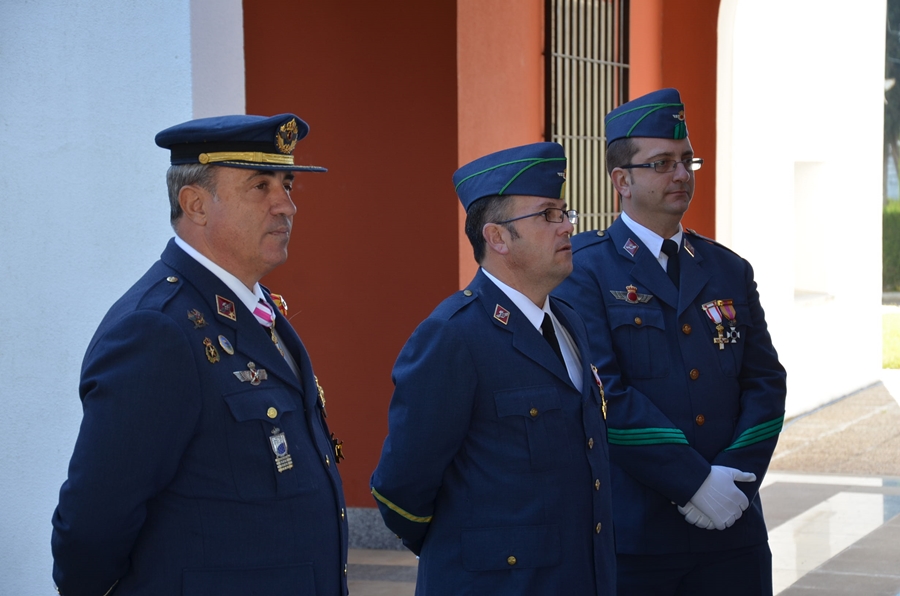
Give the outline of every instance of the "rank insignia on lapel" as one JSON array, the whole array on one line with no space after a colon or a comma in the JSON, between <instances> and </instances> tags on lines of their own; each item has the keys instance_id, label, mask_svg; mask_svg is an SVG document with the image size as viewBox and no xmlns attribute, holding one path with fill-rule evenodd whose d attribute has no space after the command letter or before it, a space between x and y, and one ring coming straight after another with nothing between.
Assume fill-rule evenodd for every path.
<instances>
[{"instance_id":1,"label":"rank insignia on lapel","mask_svg":"<svg viewBox=\"0 0 900 596\"><path fill-rule=\"evenodd\" d=\"M270 293L270 297L275 304L281 314L286 317L288 311L288 307L285 300L281 294Z\"/></svg>"},{"instance_id":2,"label":"rank insignia on lapel","mask_svg":"<svg viewBox=\"0 0 900 596\"><path fill-rule=\"evenodd\" d=\"M693 246L690 243L686 237L684 237L684 247L685 249L691 257L694 257L695 253Z\"/></svg>"},{"instance_id":3,"label":"rank insignia on lapel","mask_svg":"<svg viewBox=\"0 0 900 596\"><path fill-rule=\"evenodd\" d=\"M741 332L737 331L736 311L730 298L725 300L713 300L702 305L702 308L710 320L714 322L717 335L713 338L713 342L719 346L719 350L724 350L726 343L736 344ZM730 330L726 331L723 323L723 319L728 321Z\"/></svg>"},{"instance_id":4,"label":"rank insignia on lapel","mask_svg":"<svg viewBox=\"0 0 900 596\"><path fill-rule=\"evenodd\" d=\"M623 247L625 251L629 253L633 258L639 248L638 244L630 238L629 238Z\"/></svg>"},{"instance_id":5,"label":"rank insignia on lapel","mask_svg":"<svg viewBox=\"0 0 900 596\"><path fill-rule=\"evenodd\" d=\"M207 359L211 363L217 363L220 359L218 352L212 342L209 338L204 338L203 343L205 347L205 351Z\"/></svg>"},{"instance_id":6,"label":"rank insignia on lapel","mask_svg":"<svg viewBox=\"0 0 900 596\"><path fill-rule=\"evenodd\" d=\"M610 290L611 294L618 300L622 300L632 304L645 303L649 302L654 297L651 295L638 293L637 287L631 285L626 286L626 291Z\"/></svg>"},{"instance_id":7,"label":"rank insignia on lapel","mask_svg":"<svg viewBox=\"0 0 900 596\"><path fill-rule=\"evenodd\" d=\"M229 355L234 355L234 349L228 339L223 335L219 335L218 340L219 344L225 352Z\"/></svg>"},{"instance_id":8,"label":"rank insignia on lapel","mask_svg":"<svg viewBox=\"0 0 900 596\"><path fill-rule=\"evenodd\" d=\"M196 309L191 309L193 310L188 311L187 315L189 319L194 325L194 329L202 328L208 325L204 318L203 314Z\"/></svg>"},{"instance_id":9,"label":"rank insignia on lapel","mask_svg":"<svg viewBox=\"0 0 900 596\"><path fill-rule=\"evenodd\" d=\"M236 311L234 302L218 295L216 295L217 310L218 314L231 320L236 322Z\"/></svg>"},{"instance_id":10,"label":"rank insignia on lapel","mask_svg":"<svg viewBox=\"0 0 900 596\"><path fill-rule=\"evenodd\" d=\"M284 433L277 427L272 429L272 434L269 438L270 444L275 456L276 467L279 473L293 468L292 459L288 451L288 445Z\"/></svg>"},{"instance_id":11,"label":"rank insignia on lapel","mask_svg":"<svg viewBox=\"0 0 900 596\"><path fill-rule=\"evenodd\" d=\"M605 393L603 387L603 385L598 373L598 370L595 365L591 364L592 373L597 384L599 389L601 400L601 410L604 421L607 417L607 402L605 398Z\"/></svg>"},{"instance_id":12,"label":"rank insignia on lapel","mask_svg":"<svg viewBox=\"0 0 900 596\"><path fill-rule=\"evenodd\" d=\"M510 314L508 310L498 304L497 304L494 312L493 317L504 325L508 325Z\"/></svg>"},{"instance_id":13,"label":"rank insignia on lapel","mask_svg":"<svg viewBox=\"0 0 900 596\"><path fill-rule=\"evenodd\" d=\"M248 370L234 371L233 373L241 382L245 382L249 381L251 385L255 386L260 384L260 382L267 379L267 373L265 369L257 369L254 362L248 362Z\"/></svg>"}]
</instances>

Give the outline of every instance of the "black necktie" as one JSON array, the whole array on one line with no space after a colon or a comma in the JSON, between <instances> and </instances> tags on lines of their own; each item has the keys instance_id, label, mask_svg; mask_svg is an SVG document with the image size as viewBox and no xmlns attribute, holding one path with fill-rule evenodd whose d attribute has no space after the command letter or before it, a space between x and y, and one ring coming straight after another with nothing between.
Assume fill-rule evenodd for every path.
<instances>
[{"instance_id":1,"label":"black necktie","mask_svg":"<svg viewBox=\"0 0 900 596\"><path fill-rule=\"evenodd\" d=\"M565 367L565 362L556 336L552 321L549 314L545 312L541 327L544 338L548 343L556 354L559 359Z\"/></svg>"},{"instance_id":2,"label":"black necktie","mask_svg":"<svg viewBox=\"0 0 900 596\"><path fill-rule=\"evenodd\" d=\"M668 261L666 270L669 277L677 288L679 287L680 271L680 266L678 258L678 245L672 239L665 239L662 245L662 252L668 256Z\"/></svg>"}]
</instances>

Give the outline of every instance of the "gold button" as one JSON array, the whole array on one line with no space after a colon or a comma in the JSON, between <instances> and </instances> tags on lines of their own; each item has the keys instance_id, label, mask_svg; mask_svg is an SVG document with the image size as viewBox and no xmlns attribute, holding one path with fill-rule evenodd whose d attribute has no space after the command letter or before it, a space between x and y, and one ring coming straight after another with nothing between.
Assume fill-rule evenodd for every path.
<instances>
[{"instance_id":1,"label":"gold button","mask_svg":"<svg viewBox=\"0 0 900 596\"><path fill-rule=\"evenodd\" d=\"M598 535L601 531L602 527L602 523L598 523L596 526L595 530Z\"/></svg>"},{"instance_id":2,"label":"gold button","mask_svg":"<svg viewBox=\"0 0 900 596\"><path fill-rule=\"evenodd\" d=\"M278 414L277 409L273 407L269 407L267 411L267 416L271 419L272 419L276 418Z\"/></svg>"},{"instance_id":3,"label":"gold button","mask_svg":"<svg viewBox=\"0 0 900 596\"><path fill-rule=\"evenodd\" d=\"M165 279L170 283L174 283L178 281L178 278L174 276L170 276Z\"/></svg>"},{"instance_id":4,"label":"gold button","mask_svg":"<svg viewBox=\"0 0 900 596\"><path fill-rule=\"evenodd\" d=\"M692 369L689 374L689 375L692 380L696 380L700 375L699 370L695 369Z\"/></svg>"},{"instance_id":5,"label":"gold button","mask_svg":"<svg viewBox=\"0 0 900 596\"><path fill-rule=\"evenodd\" d=\"M529 412L532 417L536 417L538 414L538 410L535 408L531 408L530 412Z\"/></svg>"},{"instance_id":6,"label":"gold button","mask_svg":"<svg viewBox=\"0 0 900 596\"><path fill-rule=\"evenodd\" d=\"M634 321L636 325L640 326L642 323L642 319L639 317L635 317Z\"/></svg>"},{"instance_id":7,"label":"gold button","mask_svg":"<svg viewBox=\"0 0 900 596\"><path fill-rule=\"evenodd\" d=\"M599 490L601 484L599 480L600 479L596 479L594 484L595 490Z\"/></svg>"},{"instance_id":8,"label":"gold button","mask_svg":"<svg viewBox=\"0 0 900 596\"><path fill-rule=\"evenodd\" d=\"M682 330L684 334L688 335L691 333L692 329L690 325L689 324L685 324L682 326Z\"/></svg>"},{"instance_id":9,"label":"gold button","mask_svg":"<svg viewBox=\"0 0 900 596\"><path fill-rule=\"evenodd\" d=\"M589 449L592 449L594 444L593 438L591 436L588 441L588 445Z\"/></svg>"},{"instance_id":10,"label":"gold button","mask_svg":"<svg viewBox=\"0 0 900 596\"><path fill-rule=\"evenodd\" d=\"M517 560L515 556L509 556L507 559L507 563L512 566L513 564L514 566L517 562Z\"/></svg>"},{"instance_id":11,"label":"gold button","mask_svg":"<svg viewBox=\"0 0 900 596\"><path fill-rule=\"evenodd\" d=\"M695 421L698 426L702 426L705 422L705 416L701 414L700 414L696 416Z\"/></svg>"},{"instance_id":12,"label":"gold button","mask_svg":"<svg viewBox=\"0 0 900 596\"><path fill-rule=\"evenodd\" d=\"M341 508L341 520L344 520L345 518L345 509L343 508Z\"/></svg>"},{"instance_id":13,"label":"gold button","mask_svg":"<svg viewBox=\"0 0 900 596\"><path fill-rule=\"evenodd\" d=\"M472 296L472 294L473 294L471 290L465 289L467 290L464 290L463 294L468 297Z\"/></svg>"},{"instance_id":14,"label":"gold button","mask_svg":"<svg viewBox=\"0 0 900 596\"><path fill-rule=\"evenodd\" d=\"M330 467L330 459L328 455L326 455L325 458L326 465Z\"/></svg>"}]
</instances>

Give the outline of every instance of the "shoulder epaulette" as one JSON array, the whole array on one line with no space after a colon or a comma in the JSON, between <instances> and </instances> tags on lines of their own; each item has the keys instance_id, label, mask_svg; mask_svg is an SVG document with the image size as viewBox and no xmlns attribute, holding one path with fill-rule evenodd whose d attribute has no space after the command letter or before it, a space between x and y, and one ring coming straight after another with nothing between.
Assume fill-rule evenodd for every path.
<instances>
[{"instance_id":1,"label":"shoulder epaulette","mask_svg":"<svg viewBox=\"0 0 900 596\"><path fill-rule=\"evenodd\" d=\"M478 295L471 290L467 288L466 289L455 292L440 303L436 308L433 315L444 318L449 318L475 300Z\"/></svg>"},{"instance_id":2,"label":"shoulder epaulette","mask_svg":"<svg viewBox=\"0 0 900 596\"><path fill-rule=\"evenodd\" d=\"M711 238L704 236L700 234L695 230L690 228L684 228L684 232L688 233L700 239L705 241L710 244L720 247L740 257L735 251L728 247Z\"/></svg>"},{"instance_id":3,"label":"shoulder epaulette","mask_svg":"<svg viewBox=\"0 0 900 596\"><path fill-rule=\"evenodd\" d=\"M604 241L610 238L609 234L607 234L606 230L593 230L580 233L573 236L571 240L573 253L579 250Z\"/></svg>"}]
</instances>

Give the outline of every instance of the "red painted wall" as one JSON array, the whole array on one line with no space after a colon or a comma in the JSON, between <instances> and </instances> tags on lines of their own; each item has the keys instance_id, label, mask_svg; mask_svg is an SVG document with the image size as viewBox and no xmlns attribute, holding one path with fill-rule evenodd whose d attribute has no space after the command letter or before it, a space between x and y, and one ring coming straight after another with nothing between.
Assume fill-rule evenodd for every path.
<instances>
[{"instance_id":1,"label":"red painted wall","mask_svg":"<svg viewBox=\"0 0 900 596\"><path fill-rule=\"evenodd\" d=\"M631 3L630 46L631 69L630 74L630 96L634 98L658 88L669 87L678 88L684 101L690 139L696 155L705 159L703 169L698 172L696 190L691 207L683 221L684 225L710 237L715 237L715 196L717 25L719 0L643 0Z\"/></svg>"},{"instance_id":2,"label":"red painted wall","mask_svg":"<svg viewBox=\"0 0 900 596\"><path fill-rule=\"evenodd\" d=\"M247 113L294 112L310 124L311 132L295 149L296 161L329 167L326 174L299 174L293 197L298 206L288 262L263 281L289 301L290 319L310 351L319 381L324 387L330 427L344 442L346 458L340 465L349 506L374 507L367 485L387 432L386 413L393 387L390 374L396 355L417 324L445 297L458 288L457 200L449 179L457 166L456 3L452 0L374 2L355 0L336 2L270 0L244 3Z\"/></svg>"}]
</instances>

